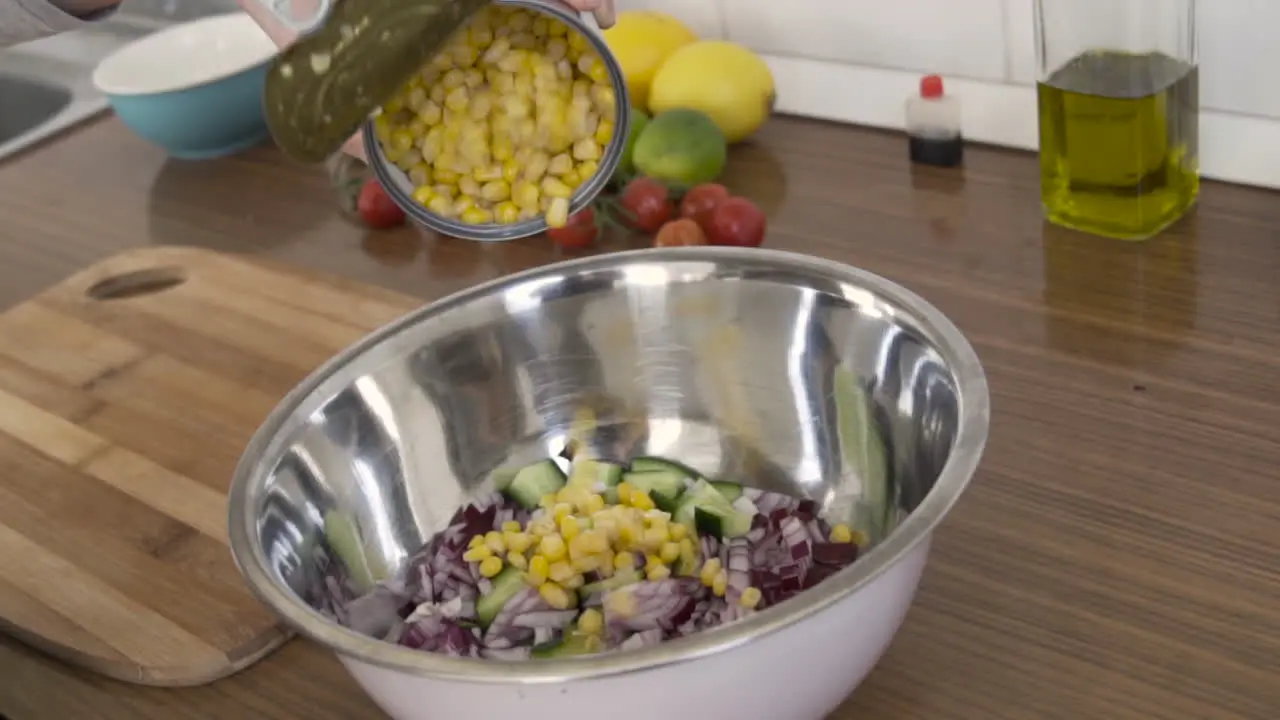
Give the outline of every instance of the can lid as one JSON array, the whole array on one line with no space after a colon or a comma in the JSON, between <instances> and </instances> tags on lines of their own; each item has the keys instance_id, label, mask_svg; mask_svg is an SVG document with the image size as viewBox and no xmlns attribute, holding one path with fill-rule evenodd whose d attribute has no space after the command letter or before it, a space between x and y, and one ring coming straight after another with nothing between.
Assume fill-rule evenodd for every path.
<instances>
[{"instance_id":1,"label":"can lid","mask_svg":"<svg viewBox=\"0 0 1280 720\"><path fill-rule=\"evenodd\" d=\"M920 96L927 99L935 99L944 96L944 86L942 78L937 75L929 75L922 78L920 82Z\"/></svg>"}]
</instances>

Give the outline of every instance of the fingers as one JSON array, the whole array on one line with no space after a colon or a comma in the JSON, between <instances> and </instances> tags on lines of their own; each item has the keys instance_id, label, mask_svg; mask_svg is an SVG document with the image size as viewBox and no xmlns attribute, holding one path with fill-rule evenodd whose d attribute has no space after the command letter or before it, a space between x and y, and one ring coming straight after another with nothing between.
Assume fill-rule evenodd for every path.
<instances>
[{"instance_id":1,"label":"fingers","mask_svg":"<svg viewBox=\"0 0 1280 720\"><path fill-rule=\"evenodd\" d=\"M368 162L366 157L361 134L356 134L347 141L342 147L342 151L349 155L367 163Z\"/></svg>"},{"instance_id":2,"label":"fingers","mask_svg":"<svg viewBox=\"0 0 1280 720\"><path fill-rule=\"evenodd\" d=\"M614 5L614 0L567 0L568 4L581 12L591 12L594 16L601 29L605 29L615 24L616 16Z\"/></svg>"}]
</instances>

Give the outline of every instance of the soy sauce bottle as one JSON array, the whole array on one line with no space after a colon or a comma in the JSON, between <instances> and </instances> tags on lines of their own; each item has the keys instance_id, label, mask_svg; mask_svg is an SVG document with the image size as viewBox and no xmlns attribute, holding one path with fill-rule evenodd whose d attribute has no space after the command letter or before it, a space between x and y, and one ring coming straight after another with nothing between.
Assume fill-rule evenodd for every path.
<instances>
[{"instance_id":1,"label":"soy sauce bottle","mask_svg":"<svg viewBox=\"0 0 1280 720\"><path fill-rule=\"evenodd\" d=\"M959 101L954 97L945 95L943 79L936 75L929 75L921 79L919 94L908 99L906 106L906 129L909 140L909 154L911 162L942 167L958 167L963 163L964 145L961 126L961 110Z\"/></svg>"}]
</instances>

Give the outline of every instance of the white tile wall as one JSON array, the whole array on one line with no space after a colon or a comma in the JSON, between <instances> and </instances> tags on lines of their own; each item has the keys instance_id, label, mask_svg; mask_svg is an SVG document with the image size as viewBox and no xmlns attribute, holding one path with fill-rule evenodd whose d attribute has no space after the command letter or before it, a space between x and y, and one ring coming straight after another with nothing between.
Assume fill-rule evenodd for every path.
<instances>
[{"instance_id":1,"label":"white tile wall","mask_svg":"<svg viewBox=\"0 0 1280 720\"><path fill-rule=\"evenodd\" d=\"M914 86L915 76L933 71L953 78L975 107L966 107L966 123L974 119L972 138L1023 147L1034 137L1034 98L1027 88L1036 81L1032 0L617 0L621 9L654 8L678 16L705 37L727 37L765 54L779 76L780 107L785 111L859 123L894 126L901 118L901 100ZM1280 187L1280 41L1280 0L1198 0L1202 104L1202 166L1209 177ZM1242 146L1245 139L1275 149L1273 157Z\"/></svg>"}]
</instances>

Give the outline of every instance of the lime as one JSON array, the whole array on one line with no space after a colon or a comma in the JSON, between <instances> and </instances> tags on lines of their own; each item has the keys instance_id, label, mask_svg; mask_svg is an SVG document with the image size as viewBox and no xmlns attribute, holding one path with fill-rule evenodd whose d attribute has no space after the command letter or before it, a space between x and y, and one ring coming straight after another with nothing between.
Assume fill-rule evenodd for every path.
<instances>
[{"instance_id":1,"label":"lime","mask_svg":"<svg viewBox=\"0 0 1280 720\"><path fill-rule=\"evenodd\" d=\"M724 135L714 121L705 114L695 110L675 109L657 116L648 122L635 142L633 157L636 168L646 176L675 185L687 187L717 179L724 169L727 158L727 145Z\"/></svg>"},{"instance_id":2,"label":"lime","mask_svg":"<svg viewBox=\"0 0 1280 720\"><path fill-rule=\"evenodd\" d=\"M615 176L624 178L629 177L635 172L634 157L634 149L637 140L641 133L650 121L649 116L633 107L630 111L630 126L628 135Z\"/></svg>"}]
</instances>

